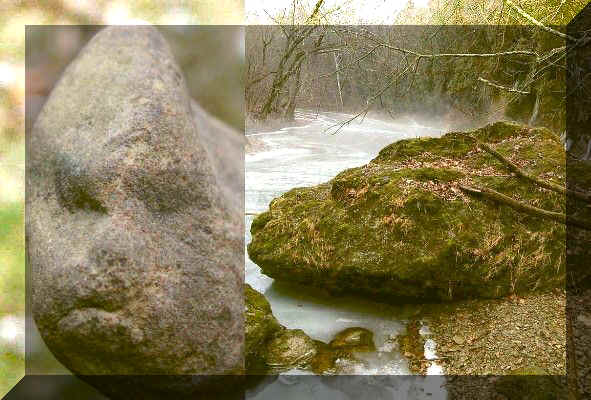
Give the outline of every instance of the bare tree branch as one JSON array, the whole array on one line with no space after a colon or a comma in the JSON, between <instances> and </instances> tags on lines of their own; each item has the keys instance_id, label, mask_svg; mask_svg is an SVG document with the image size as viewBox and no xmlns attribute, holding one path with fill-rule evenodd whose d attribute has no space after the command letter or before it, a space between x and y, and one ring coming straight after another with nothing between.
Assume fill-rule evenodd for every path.
<instances>
[{"instance_id":1,"label":"bare tree branch","mask_svg":"<svg viewBox=\"0 0 591 400\"><path fill-rule=\"evenodd\" d=\"M591 200L591 195L577 191L571 190L557 184L550 182L541 180L525 172L514 163L512 162L500 153L485 143L479 140L475 137L467 134L461 134L462 137L466 137L476 142L477 146L489 153L503 164L512 172L516 175L535 184L536 185L555 192L565 195L569 195L583 201L590 202Z\"/></svg>"},{"instance_id":2,"label":"bare tree branch","mask_svg":"<svg viewBox=\"0 0 591 400\"><path fill-rule=\"evenodd\" d=\"M361 61L369 56L374 53L377 49L382 47L378 45L372 48L372 49L361 56L350 62L345 64L341 67L329 73L315 77L315 79L326 78L343 71L352 65L356 64L357 62ZM318 53L320 54L324 51L320 51Z\"/></svg>"},{"instance_id":3,"label":"bare tree branch","mask_svg":"<svg viewBox=\"0 0 591 400\"><path fill-rule=\"evenodd\" d=\"M577 41L577 39L569 35L555 30L543 24L539 21L534 18L510 0L505 0L505 3L514 9L517 13L530 22L546 31L555 35L563 39L574 41Z\"/></svg>"},{"instance_id":4,"label":"bare tree branch","mask_svg":"<svg viewBox=\"0 0 591 400\"><path fill-rule=\"evenodd\" d=\"M366 33L366 37L383 47L388 49L422 58L437 58L460 57L492 57L515 56L532 56L539 60L539 55L537 52L529 50L515 50L491 53L443 53L427 54L396 46L393 46L383 41L373 34L367 35L370 31L364 30Z\"/></svg>"},{"instance_id":5,"label":"bare tree branch","mask_svg":"<svg viewBox=\"0 0 591 400\"><path fill-rule=\"evenodd\" d=\"M524 91L504 86L495 83L481 77L479 77L478 80L492 87L510 92L527 95L527 94L531 94L530 93L529 91Z\"/></svg>"},{"instance_id":6,"label":"bare tree branch","mask_svg":"<svg viewBox=\"0 0 591 400\"><path fill-rule=\"evenodd\" d=\"M561 213L546 210L532 206L514 199L489 188L478 188L460 185L459 188L466 193L475 196L480 196L499 203L509 206L514 209L521 212L555 221L564 224L569 224L587 230L591 230L591 226L588 222L576 219Z\"/></svg>"},{"instance_id":7,"label":"bare tree branch","mask_svg":"<svg viewBox=\"0 0 591 400\"><path fill-rule=\"evenodd\" d=\"M380 96L397 81L402 76L410 69L411 65L409 64L403 71L398 74L392 79L378 92L373 96L369 98L366 102L366 107L361 111L352 117L348 119L341 123L330 126L325 130L328 131L336 126L338 128L331 134L337 134L340 130L354 121L363 115L364 116L367 114L373 102ZM395 71L389 76L394 75Z\"/></svg>"},{"instance_id":8,"label":"bare tree branch","mask_svg":"<svg viewBox=\"0 0 591 400\"><path fill-rule=\"evenodd\" d=\"M456 57L490 57L517 56L521 55L528 56L532 56L538 58L539 56L537 52L526 50L517 50L501 52L491 53L446 53L424 54L414 51L407 49L389 45L383 43L383 46L392 50L398 51L402 53L413 55L417 57L424 58L433 58Z\"/></svg>"}]
</instances>

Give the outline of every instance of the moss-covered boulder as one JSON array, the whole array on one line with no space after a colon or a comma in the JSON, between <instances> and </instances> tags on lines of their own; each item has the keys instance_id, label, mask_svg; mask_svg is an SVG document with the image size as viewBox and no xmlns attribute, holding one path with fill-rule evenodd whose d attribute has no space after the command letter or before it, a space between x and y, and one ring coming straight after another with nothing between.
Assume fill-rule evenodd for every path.
<instances>
[{"instance_id":1,"label":"moss-covered boulder","mask_svg":"<svg viewBox=\"0 0 591 400\"><path fill-rule=\"evenodd\" d=\"M557 185L565 185L565 153L559 138L547 129L526 127L508 122L498 122L468 133L449 133L441 137L402 140L385 147L374 160L364 166L345 170L329 182L310 188L296 188L273 200L268 210L258 215L251 225L252 241L248 247L248 255L268 275L278 280L322 287L335 292L368 294L375 298L398 300L446 300L475 297L489 298L557 287L564 284L565 268L565 224L465 191L466 187L491 189L528 206L565 214L565 195L542 187L509 171L506 165L483 148L482 142L517 166L522 172Z\"/></svg>"},{"instance_id":2,"label":"moss-covered boulder","mask_svg":"<svg viewBox=\"0 0 591 400\"><path fill-rule=\"evenodd\" d=\"M245 311L245 362L247 371L265 370L265 352L267 343L272 340L275 333L284 329L278 322L273 315L269 303L263 295L255 290L249 284L244 284L246 310Z\"/></svg>"},{"instance_id":3,"label":"moss-covered boulder","mask_svg":"<svg viewBox=\"0 0 591 400\"><path fill-rule=\"evenodd\" d=\"M316 341L316 354L310 364L310 368L315 374L322 375L356 375L360 369L367 369L369 366L366 361L356 355L368 351L366 347L360 349L353 347L334 347L322 342Z\"/></svg>"},{"instance_id":4,"label":"moss-covered boulder","mask_svg":"<svg viewBox=\"0 0 591 400\"><path fill-rule=\"evenodd\" d=\"M361 327L348 328L337 334L329 344L310 338L302 329L287 329L279 323L273 315L270 305L264 296L245 283L245 354L246 372L251 375L261 375L276 374L293 369L309 369L319 374L331 374L342 373L344 368L349 365L353 366L362 362L354 357L354 352L362 352L375 351L372 332Z\"/></svg>"}]
</instances>

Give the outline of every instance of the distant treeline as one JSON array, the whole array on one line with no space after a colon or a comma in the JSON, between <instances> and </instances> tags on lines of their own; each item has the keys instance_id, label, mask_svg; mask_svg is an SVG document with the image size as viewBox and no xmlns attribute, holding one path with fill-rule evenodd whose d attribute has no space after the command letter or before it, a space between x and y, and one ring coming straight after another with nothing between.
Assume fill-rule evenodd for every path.
<instances>
[{"instance_id":1,"label":"distant treeline","mask_svg":"<svg viewBox=\"0 0 591 400\"><path fill-rule=\"evenodd\" d=\"M362 115L368 111L382 113L397 117L412 114L475 123L502 117L547 127L562 133L565 123L565 85L566 43L560 35L534 26L303 26L249 26L246 31L246 109L249 117L260 120L280 118L291 119L296 107L349 112Z\"/></svg>"}]
</instances>

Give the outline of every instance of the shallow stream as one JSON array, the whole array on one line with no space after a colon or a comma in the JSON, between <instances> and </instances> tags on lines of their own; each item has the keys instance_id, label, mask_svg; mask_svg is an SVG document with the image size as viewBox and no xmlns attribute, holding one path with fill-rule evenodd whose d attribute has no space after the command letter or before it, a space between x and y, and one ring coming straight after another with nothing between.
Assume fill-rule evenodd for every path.
<instances>
[{"instance_id":1,"label":"shallow stream","mask_svg":"<svg viewBox=\"0 0 591 400\"><path fill-rule=\"evenodd\" d=\"M251 214L265 211L272 199L295 187L311 186L327 181L345 169L363 165L370 161L384 146L401 139L422 136L439 136L441 131L412 122L401 124L391 123L369 118L353 122L343 127L336 135L330 134L338 124L349 119L351 115L326 112L317 114L311 111L297 110L294 125L271 131L248 131L247 135L254 149L247 153L245 159L246 213ZM395 336L405 332L405 322L419 312L420 305L398 306L387 305L356 297L332 297L313 290L281 284L262 274L259 267L246 257L245 280L255 289L264 294L270 303L274 314L281 324L291 329L301 329L314 339L328 342L339 332L349 327L362 327L373 331L377 352L365 356L365 365L355 370L355 375L401 376L410 374L407 361L397 350ZM426 382L415 380L402 382L398 380L395 387L376 398L445 398L444 392L424 388ZM283 376L265 389L251 393L251 398L267 398L280 385L285 385L289 377ZM321 380L306 380L306 390L311 386L328 396L335 389ZM246 234L245 243L250 243L250 226L254 216L245 215ZM433 357L433 342L427 341L426 358ZM436 375L441 372L436 364L429 369L428 374ZM294 377L306 372L292 370L285 374ZM439 377L436 383L431 379L429 386L442 381ZM424 326L422 332L428 332L428 327ZM340 396L334 397L328 398L349 398Z\"/></svg>"}]
</instances>

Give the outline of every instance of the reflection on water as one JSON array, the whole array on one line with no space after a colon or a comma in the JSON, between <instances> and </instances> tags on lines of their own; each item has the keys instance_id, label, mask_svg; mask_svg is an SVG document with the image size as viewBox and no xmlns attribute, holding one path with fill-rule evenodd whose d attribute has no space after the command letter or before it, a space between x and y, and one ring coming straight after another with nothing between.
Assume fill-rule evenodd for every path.
<instances>
[{"instance_id":1,"label":"reflection on water","mask_svg":"<svg viewBox=\"0 0 591 400\"><path fill-rule=\"evenodd\" d=\"M269 377L256 388L247 392L246 398L254 400L273 400L277 399L286 400L351 400L366 399L379 400L383 399L394 400L442 400L446 398L445 390L441 386L444 380L438 376L388 376L384 375L372 376L363 375L347 376L317 376L292 373L288 375L281 375L277 377Z\"/></svg>"},{"instance_id":2,"label":"reflection on water","mask_svg":"<svg viewBox=\"0 0 591 400\"><path fill-rule=\"evenodd\" d=\"M441 398L434 394L444 395L443 389L426 391L426 381L421 376L410 379L393 379L392 375L409 375L407 362L396 350L392 340L405 329L404 320L412 316L420 306L392 306L372 302L367 299L343 297L334 298L316 291L280 284L262 274L258 266L246 257L245 280L255 289L265 294L271 305L274 314L281 324L292 329L302 329L314 339L329 342L336 333L348 327L363 327L373 331L377 352L367 355L365 368L354 371L358 375L374 375L375 380L362 379L364 389L374 391L371 396L356 396L353 381L343 387L344 380L326 381L325 377L311 377L300 371L290 371L265 388L260 387L250 393L251 398L272 398L280 392L282 398L289 398L290 388L295 388L293 393L315 393L322 399L337 398L404 398L421 399L425 393L431 393L428 398ZM246 178L246 211L251 214L265 211L272 199L295 187L310 186L325 182L345 169L363 165L376 156L380 149L397 140L426 135L438 136L442 132L417 124L397 124L366 118L360 123L356 121L342 128L336 136L327 131L352 116L335 113L316 113L298 110L295 125L270 132L247 132L248 136L262 143L262 150L245 155ZM245 218L246 233L245 244L250 242L250 225L254 217L248 214ZM430 383L438 388L443 381L441 377L430 377ZM435 357L434 343L429 343L429 357ZM429 373L438 374L440 370L431 367ZM389 383L384 387L373 383Z\"/></svg>"}]
</instances>

